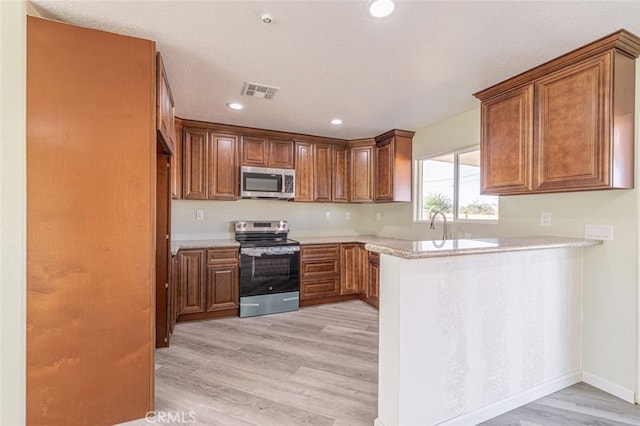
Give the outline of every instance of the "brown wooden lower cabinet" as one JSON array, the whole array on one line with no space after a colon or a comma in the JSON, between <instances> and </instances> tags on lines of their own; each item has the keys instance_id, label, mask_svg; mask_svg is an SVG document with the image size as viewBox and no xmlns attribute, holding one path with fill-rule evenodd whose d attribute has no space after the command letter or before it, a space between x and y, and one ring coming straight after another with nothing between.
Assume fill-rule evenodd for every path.
<instances>
[{"instance_id":1,"label":"brown wooden lower cabinet","mask_svg":"<svg viewBox=\"0 0 640 426\"><path fill-rule=\"evenodd\" d=\"M379 305L379 272L380 262L379 253L369 252L368 257L368 261L367 288L366 297L365 301L373 306L378 307Z\"/></svg>"},{"instance_id":2,"label":"brown wooden lower cabinet","mask_svg":"<svg viewBox=\"0 0 640 426\"><path fill-rule=\"evenodd\" d=\"M315 304L334 302L359 298L374 307L378 307L379 267L379 254L366 251L362 243L345 243L341 244L330 244L302 245L301 250L301 258L300 269L301 273L300 294L301 306Z\"/></svg>"},{"instance_id":3,"label":"brown wooden lower cabinet","mask_svg":"<svg viewBox=\"0 0 640 426\"><path fill-rule=\"evenodd\" d=\"M177 308L177 320L179 321L237 315L239 307L239 293L238 248L223 249L210 249L180 250L176 257L178 283Z\"/></svg>"}]
</instances>

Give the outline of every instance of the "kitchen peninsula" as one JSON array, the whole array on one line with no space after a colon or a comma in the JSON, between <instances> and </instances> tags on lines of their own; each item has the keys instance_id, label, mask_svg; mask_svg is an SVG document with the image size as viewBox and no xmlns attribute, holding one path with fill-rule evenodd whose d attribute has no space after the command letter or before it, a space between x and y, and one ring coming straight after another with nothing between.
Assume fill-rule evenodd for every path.
<instances>
[{"instance_id":1,"label":"kitchen peninsula","mask_svg":"<svg viewBox=\"0 0 640 426\"><path fill-rule=\"evenodd\" d=\"M581 333L583 248L603 244L602 241L555 237L435 241L387 241L383 244L370 243L365 245L367 250L380 253L380 301L378 426L391 425L476 424L528 402L578 382L582 380Z\"/></svg>"}]
</instances>

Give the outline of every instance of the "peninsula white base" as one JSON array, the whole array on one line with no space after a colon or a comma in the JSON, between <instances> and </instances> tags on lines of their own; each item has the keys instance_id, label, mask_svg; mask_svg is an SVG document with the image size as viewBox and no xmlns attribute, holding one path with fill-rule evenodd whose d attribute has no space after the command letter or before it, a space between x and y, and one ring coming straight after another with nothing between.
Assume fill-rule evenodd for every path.
<instances>
[{"instance_id":1,"label":"peninsula white base","mask_svg":"<svg viewBox=\"0 0 640 426\"><path fill-rule=\"evenodd\" d=\"M475 424L580 381L582 258L581 247L413 259L381 254L380 299L379 389L377 425L392 426L398 425Z\"/></svg>"}]
</instances>

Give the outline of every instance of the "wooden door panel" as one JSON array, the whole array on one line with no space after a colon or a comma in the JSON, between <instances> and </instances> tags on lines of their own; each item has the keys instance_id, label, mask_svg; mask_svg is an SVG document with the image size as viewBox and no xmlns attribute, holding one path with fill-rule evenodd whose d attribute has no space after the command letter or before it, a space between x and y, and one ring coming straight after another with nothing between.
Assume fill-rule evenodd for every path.
<instances>
[{"instance_id":1,"label":"wooden door panel","mask_svg":"<svg viewBox=\"0 0 640 426\"><path fill-rule=\"evenodd\" d=\"M237 266L217 267L209 267L207 278L207 311L212 311L224 309L236 308L239 306L238 275L238 267Z\"/></svg>"},{"instance_id":2,"label":"wooden door panel","mask_svg":"<svg viewBox=\"0 0 640 426\"><path fill-rule=\"evenodd\" d=\"M533 115L533 85L528 85L522 88L483 102L481 111L482 119L481 160L481 191L485 194L526 193L531 191L531 167L533 143L532 125Z\"/></svg>"},{"instance_id":3,"label":"wooden door panel","mask_svg":"<svg viewBox=\"0 0 640 426\"><path fill-rule=\"evenodd\" d=\"M315 143L313 147L314 151L313 171L314 195L313 201L322 202L327 202L331 201L332 187L332 146L328 144Z\"/></svg>"},{"instance_id":4,"label":"wooden door panel","mask_svg":"<svg viewBox=\"0 0 640 426\"><path fill-rule=\"evenodd\" d=\"M178 277L179 287L178 297L179 301L178 315L183 314L205 312L205 281L204 270L205 250L187 250L178 252L178 263L179 273Z\"/></svg>"},{"instance_id":5,"label":"wooden door panel","mask_svg":"<svg viewBox=\"0 0 640 426\"><path fill-rule=\"evenodd\" d=\"M269 144L269 167L280 168L294 168L294 142L291 140L286 140L270 139Z\"/></svg>"},{"instance_id":6,"label":"wooden door panel","mask_svg":"<svg viewBox=\"0 0 640 426\"><path fill-rule=\"evenodd\" d=\"M536 82L536 109L537 125L536 129L535 190L566 189L572 187L596 187L609 185L609 137L605 130L605 117L609 113L606 100L610 95L609 81L611 72L611 55L607 54L584 62L578 66L554 73Z\"/></svg>"},{"instance_id":7,"label":"wooden door panel","mask_svg":"<svg viewBox=\"0 0 640 426\"><path fill-rule=\"evenodd\" d=\"M333 153L332 178L332 202L349 202L349 150L347 147L337 146L333 146Z\"/></svg>"},{"instance_id":8,"label":"wooden door panel","mask_svg":"<svg viewBox=\"0 0 640 426\"><path fill-rule=\"evenodd\" d=\"M350 178L351 189L350 193L352 202L373 202L373 146L365 146L361 147L351 147L351 165L350 170L351 180Z\"/></svg>"},{"instance_id":9,"label":"wooden door panel","mask_svg":"<svg viewBox=\"0 0 640 426\"><path fill-rule=\"evenodd\" d=\"M27 16L27 112L27 175L26 238L27 242L26 301L5 301L14 305L26 303L26 425L116 424L143 417L153 406L154 342L154 258L156 144L155 111L155 44L149 41Z\"/></svg>"},{"instance_id":10,"label":"wooden door panel","mask_svg":"<svg viewBox=\"0 0 640 426\"><path fill-rule=\"evenodd\" d=\"M313 201L314 188L313 187L313 144L304 142L295 142L296 155L295 162L296 166L295 171L295 201Z\"/></svg>"},{"instance_id":11,"label":"wooden door panel","mask_svg":"<svg viewBox=\"0 0 640 426\"><path fill-rule=\"evenodd\" d=\"M198 199L203 200L207 199L207 145L208 135L206 130L193 128L185 128L183 134L184 138L183 143L183 197L186 199Z\"/></svg>"},{"instance_id":12,"label":"wooden door panel","mask_svg":"<svg viewBox=\"0 0 640 426\"><path fill-rule=\"evenodd\" d=\"M209 134L208 165L209 165L208 176L208 198L215 200L237 200L239 192L239 172L237 164L237 148L238 140L237 136L214 133Z\"/></svg>"},{"instance_id":13,"label":"wooden door panel","mask_svg":"<svg viewBox=\"0 0 640 426\"><path fill-rule=\"evenodd\" d=\"M359 281L361 265L360 264L359 249L358 244L352 243L354 244L341 244L340 251L340 294L356 294L360 292L360 285Z\"/></svg>"},{"instance_id":14,"label":"wooden door panel","mask_svg":"<svg viewBox=\"0 0 640 426\"><path fill-rule=\"evenodd\" d=\"M267 167L268 163L268 139L260 137L242 136L241 157L241 165L246 166L250 166Z\"/></svg>"},{"instance_id":15,"label":"wooden door panel","mask_svg":"<svg viewBox=\"0 0 640 426\"><path fill-rule=\"evenodd\" d=\"M393 138L391 138L376 145L376 174L375 197L375 201L393 201L393 194L394 158L394 142Z\"/></svg>"},{"instance_id":16,"label":"wooden door panel","mask_svg":"<svg viewBox=\"0 0 640 426\"><path fill-rule=\"evenodd\" d=\"M182 199L182 148L183 132L180 120L176 120L175 129L175 138L174 155L170 157L171 167L171 195L173 199Z\"/></svg>"}]
</instances>

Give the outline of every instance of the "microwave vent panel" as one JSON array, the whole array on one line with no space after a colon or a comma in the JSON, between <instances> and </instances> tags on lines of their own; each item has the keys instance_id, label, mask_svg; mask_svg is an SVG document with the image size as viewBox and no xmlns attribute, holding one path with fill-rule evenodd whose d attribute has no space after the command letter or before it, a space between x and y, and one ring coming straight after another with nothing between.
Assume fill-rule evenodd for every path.
<instances>
[{"instance_id":1,"label":"microwave vent panel","mask_svg":"<svg viewBox=\"0 0 640 426\"><path fill-rule=\"evenodd\" d=\"M242 92L243 95L253 97L265 99L272 99L275 95L278 92L279 88L251 82L245 82Z\"/></svg>"}]
</instances>

